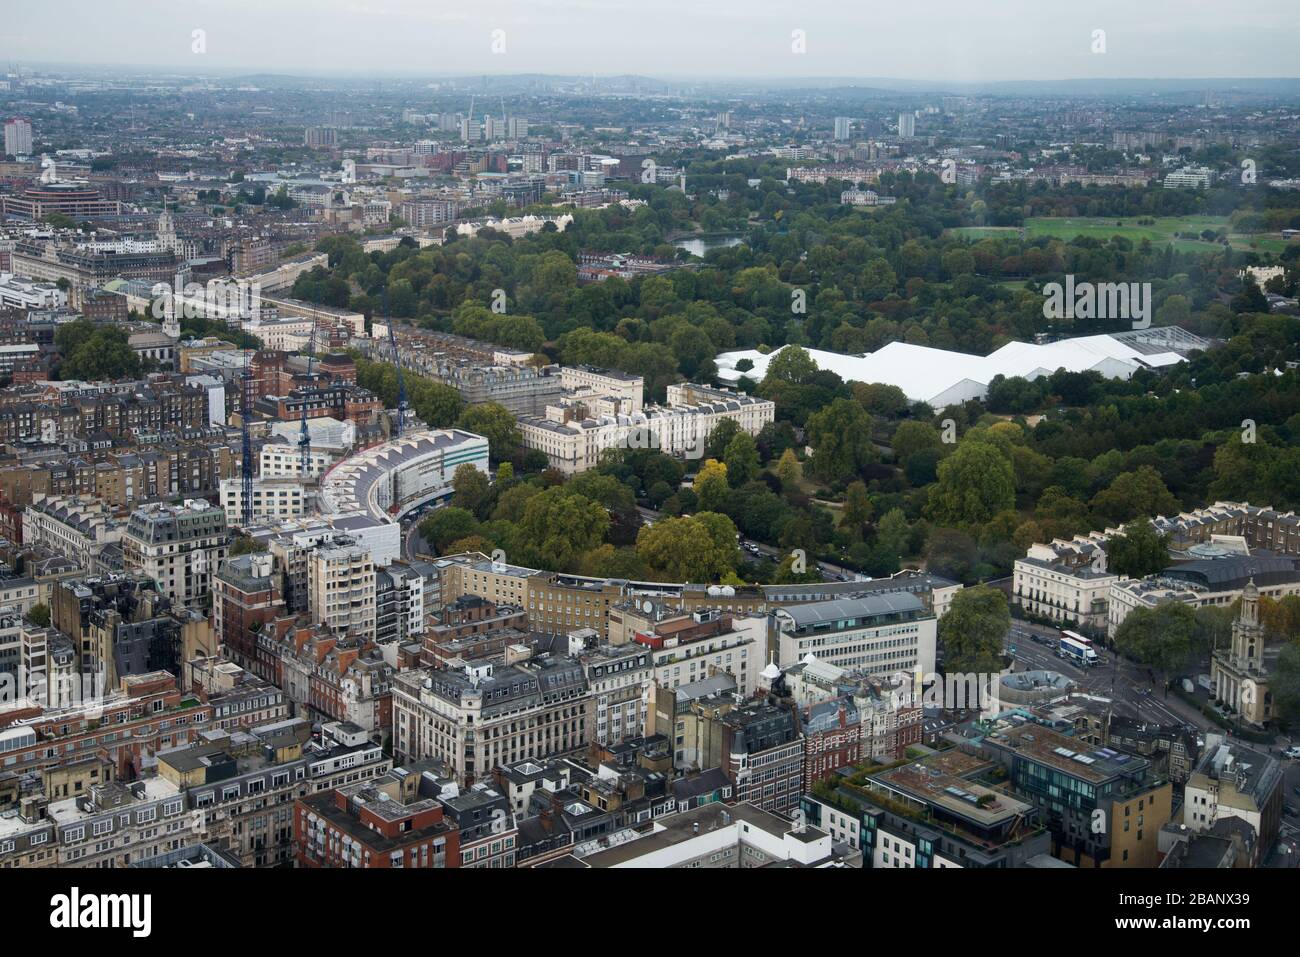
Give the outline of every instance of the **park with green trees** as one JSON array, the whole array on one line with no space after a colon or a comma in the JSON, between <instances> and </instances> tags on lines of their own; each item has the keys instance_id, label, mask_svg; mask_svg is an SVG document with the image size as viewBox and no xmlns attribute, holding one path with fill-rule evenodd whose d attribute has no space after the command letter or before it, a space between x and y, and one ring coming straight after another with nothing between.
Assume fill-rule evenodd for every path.
<instances>
[{"instance_id":1,"label":"park with green trees","mask_svg":"<svg viewBox=\"0 0 1300 957\"><path fill-rule=\"evenodd\" d=\"M1114 559L1123 574L1147 573L1160 563L1160 544L1142 528L1142 519L1229 498L1292 508L1300 503L1300 372L1300 317L1268 311L1241 268L1274 262L1286 268L1267 291L1295 295L1300 245L1274 252L1230 244L1161 242L1162 237L1101 228L1103 218L1231 216L1236 231L1300 224L1295 199L1273 191L1181 190L984 183L961 190L928 173L883 175L879 188L898 202L868 213L839 205L840 182L785 184L767 159L690 159L691 195L642 184L629 189L645 205L574 211L573 225L514 239L489 228L422 249L408 241L387 252L365 253L351 236L321 240L330 264L299 277L292 295L381 316L385 297L395 321L533 352L548 361L606 367L644 376L648 401L662 400L667 385L684 380L716 382L715 354L734 349L783 350L761 378L741 378L739 388L774 401L777 420L752 437L724 425L709 437L703 461L681 461L648 449L612 449L593 473L568 479L547 468L546 456L520 448L519 432L501 407L465 408L454 390L407 372L410 408L429 425L468 427L489 437L494 465L509 464L512 473L450 519L439 546L490 543L520 562L590 574L756 581L800 577L793 549L877 577L911 564L969 584L1003 577L1029 544L1108 527L1124 528ZM1099 321L1047 319L1041 287L1067 273L1083 280L1152 282L1156 325L1175 323L1217 342L1180 365L1119 380L1061 370L1033 379L995 379L985 399L937 410L914 402L892 385L846 382L812 362L806 347L860 354L900 341L984 355L1011 340L1119 330ZM582 251L636 253L676 263L666 274L579 284L575 262ZM398 392L395 371L388 362L361 359L358 380L392 405ZM692 257L672 242L700 230L741 232L744 242ZM1018 232L1026 217L1096 218L1097 230ZM781 551L777 559L757 558L733 548L735 532ZM658 532L640 527L638 504L677 519ZM520 533L558 522L568 545ZM524 501L545 493L525 520ZM692 543L675 555L665 542Z\"/></svg>"}]
</instances>

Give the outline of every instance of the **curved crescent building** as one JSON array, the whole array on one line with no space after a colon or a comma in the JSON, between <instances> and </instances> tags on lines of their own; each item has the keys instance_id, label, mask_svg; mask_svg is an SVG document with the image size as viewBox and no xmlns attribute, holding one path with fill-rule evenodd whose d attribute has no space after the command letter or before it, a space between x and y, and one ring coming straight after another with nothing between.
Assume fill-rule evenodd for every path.
<instances>
[{"instance_id":1,"label":"curved crescent building","mask_svg":"<svg viewBox=\"0 0 1300 957\"><path fill-rule=\"evenodd\" d=\"M451 494L455 470L468 463L488 474L488 439L456 428L416 432L366 449L337 463L323 477L320 490L321 508L327 515L362 515L381 522L394 523L410 510L431 500Z\"/></svg>"}]
</instances>

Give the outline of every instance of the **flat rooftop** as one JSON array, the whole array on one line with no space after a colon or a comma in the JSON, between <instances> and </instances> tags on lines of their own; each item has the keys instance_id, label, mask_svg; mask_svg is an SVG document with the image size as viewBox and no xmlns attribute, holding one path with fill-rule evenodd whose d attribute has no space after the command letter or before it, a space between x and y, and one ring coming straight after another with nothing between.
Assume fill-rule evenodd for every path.
<instances>
[{"instance_id":1,"label":"flat rooftop","mask_svg":"<svg viewBox=\"0 0 1300 957\"><path fill-rule=\"evenodd\" d=\"M992 767L991 763L955 750L932 754L923 759L876 776L873 780L912 799L941 808L955 815L975 822L984 827L993 827L1026 815L1033 811L1033 805L970 780L968 776Z\"/></svg>"},{"instance_id":2,"label":"flat rooftop","mask_svg":"<svg viewBox=\"0 0 1300 957\"><path fill-rule=\"evenodd\" d=\"M1101 784L1113 778L1138 774L1150 765L1145 759L1109 748L1096 748L1077 739L1063 735L1037 724L1025 724L1018 727L998 730L987 737L985 742L1004 748L1093 784Z\"/></svg>"},{"instance_id":3,"label":"flat rooftop","mask_svg":"<svg viewBox=\"0 0 1300 957\"><path fill-rule=\"evenodd\" d=\"M654 829L645 835L617 846L596 852L578 860L581 865L592 868L607 868L627 864L652 853L686 843L713 831L738 823L744 823L775 835L783 835L792 831L794 826L790 821L747 803L728 805L714 803L656 820ZM824 832L810 828L812 838L824 836Z\"/></svg>"}]
</instances>

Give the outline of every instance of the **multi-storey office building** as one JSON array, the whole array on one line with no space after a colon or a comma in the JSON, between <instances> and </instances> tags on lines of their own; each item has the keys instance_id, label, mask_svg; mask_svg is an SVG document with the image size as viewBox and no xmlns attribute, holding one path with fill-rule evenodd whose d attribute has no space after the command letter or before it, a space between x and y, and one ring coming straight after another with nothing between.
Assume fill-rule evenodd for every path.
<instances>
[{"instance_id":1,"label":"multi-storey office building","mask_svg":"<svg viewBox=\"0 0 1300 957\"><path fill-rule=\"evenodd\" d=\"M0 733L0 754L5 769L19 774L38 771L91 757L103 757L112 763L117 777L139 772L146 756L187 741L211 724L214 707L178 690L175 677L165 673L124 678L119 689L109 689L98 698L50 708L34 703Z\"/></svg>"},{"instance_id":2,"label":"multi-storey office building","mask_svg":"<svg viewBox=\"0 0 1300 957\"><path fill-rule=\"evenodd\" d=\"M464 595L432 612L424 628L422 659L426 664L444 664L457 657L466 661L505 653L504 644L519 640L528 632L528 619L521 607L509 605L499 605L474 595ZM432 585L426 587L426 605L432 605Z\"/></svg>"},{"instance_id":3,"label":"multi-storey office building","mask_svg":"<svg viewBox=\"0 0 1300 957\"><path fill-rule=\"evenodd\" d=\"M800 716L804 743L803 783L805 789L811 788L815 782L829 778L839 769L859 765L863 760L862 742L864 735L864 721L850 695L814 703L803 708Z\"/></svg>"},{"instance_id":4,"label":"multi-storey office building","mask_svg":"<svg viewBox=\"0 0 1300 957\"><path fill-rule=\"evenodd\" d=\"M287 439L281 438L276 441L269 441L259 450L258 467L260 476L264 479L291 477L302 478L302 447ZM307 478L319 477L341 458L335 449L309 446L307 452Z\"/></svg>"},{"instance_id":5,"label":"multi-storey office building","mask_svg":"<svg viewBox=\"0 0 1300 957\"><path fill-rule=\"evenodd\" d=\"M576 847L567 855L542 860L537 866L600 868L618 867L740 869L771 866L805 868L844 867L846 856L835 851L831 835L821 828L791 824L787 818L744 802L732 805L708 804L660 819L640 836L614 847L595 842Z\"/></svg>"},{"instance_id":6,"label":"multi-storey office building","mask_svg":"<svg viewBox=\"0 0 1300 957\"><path fill-rule=\"evenodd\" d=\"M403 787L403 779L390 772L383 777L298 798L294 806L295 856L297 866L309 868L331 867L373 869L400 868L452 868L460 866L459 830L446 820L443 806L436 797L425 796Z\"/></svg>"},{"instance_id":7,"label":"multi-storey office building","mask_svg":"<svg viewBox=\"0 0 1300 957\"><path fill-rule=\"evenodd\" d=\"M875 594L862 598L809 603L779 608L772 614L779 666L790 667L811 654L820 660L848 670L876 676L891 676L919 671L926 676L935 669L937 620L915 594L900 592Z\"/></svg>"},{"instance_id":8,"label":"multi-storey office building","mask_svg":"<svg viewBox=\"0 0 1300 957\"><path fill-rule=\"evenodd\" d=\"M559 636L583 628L595 628L601 642L625 643L636 629L652 630L653 623L695 611L714 610L737 617L766 615L776 607L890 594L914 594L927 614L936 619L945 612L961 585L929 574L906 569L887 579L859 582L745 586L630 581L563 574L493 561L479 552L441 558L437 562L440 601L446 603L465 595L475 595L493 602L521 606L527 611L530 630Z\"/></svg>"},{"instance_id":9,"label":"multi-storey office building","mask_svg":"<svg viewBox=\"0 0 1300 957\"><path fill-rule=\"evenodd\" d=\"M194 813L193 827L205 840L220 843L233 853L243 866L268 867L290 863L294 850L294 802L305 796L380 777L391 768L391 762L364 733L337 725L327 726L324 743L312 743L310 723L298 718L227 735L209 735L206 740L158 754L158 776L186 791L186 804Z\"/></svg>"},{"instance_id":10,"label":"multi-storey office building","mask_svg":"<svg viewBox=\"0 0 1300 957\"><path fill-rule=\"evenodd\" d=\"M50 183L36 183L17 193L6 195L0 203L6 217L14 217L36 223L53 214L58 213L80 221L121 213L120 201L104 198L101 190L88 184L69 181L57 181ZM18 244L23 253L21 259L16 248L13 262L15 271L38 278L56 280L62 276L29 271L33 268L30 259L47 257L62 266L69 263L76 270L85 270L86 266L66 248L50 243L43 248L39 242L26 242ZM133 267L139 264L134 257L126 260ZM78 285L94 285L90 281ZM144 278L163 278L151 275ZM103 278L110 279L114 277L110 274Z\"/></svg>"},{"instance_id":11,"label":"multi-storey office building","mask_svg":"<svg viewBox=\"0 0 1300 957\"><path fill-rule=\"evenodd\" d=\"M822 712L821 721L811 725L815 728L824 723L837 724L839 720L829 721L828 706L842 700L851 703L860 726L860 751L862 760L874 759L890 762L901 759L912 745L919 744L924 716L923 700L917 693L916 674L878 677L847 671L813 656L781 672L780 683L799 707L819 706ZM769 665L762 674L760 687L770 687L769 678L775 665ZM845 737L834 730L827 732L831 746ZM805 734L814 734L806 725Z\"/></svg>"},{"instance_id":12,"label":"multi-storey office building","mask_svg":"<svg viewBox=\"0 0 1300 957\"><path fill-rule=\"evenodd\" d=\"M516 866L518 832L508 796L495 789L493 780L475 782L469 789L449 789L439 797L447 821L459 830L458 845L461 857L459 866L466 868L508 868Z\"/></svg>"},{"instance_id":13,"label":"multi-storey office building","mask_svg":"<svg viewBox=\"0 0 1300 957\"><path fill-rule=\"evenodd\" d=\"M547 406L558 400L563 392L562 381L554 366L538 369L531 366L509 365L481 366L466 360L442 362L429 377L436 381L454 388L470 406L492 403L500 404L514 415L534 416L543 414Z\"/></svg>"},{"instance_id":14,"label":"multi-storey office building","mask_svg":"<svg viewBox=\"0 0 1300 957\"><path fill-rule=\"evenodd\" d=\"M252 520L259 523L284 521L299 518L306 514L307 491L302 481L295 478L278 478L258 477L250 482L251 510ZM227 524L231 526L243 525L243 484L241 478L232 478L221 481L219 493Z\"/></svg>"},{"instance_id":15,"label":"multi-storey office building","mask_svg":"<svg viewBox=\"0 0 1300 957\"><path fill-rule=\"evenodd\" d=\"M756 687L759 667L766 644L766 622L763 618L730 616L709 609L659 622L651 631L635 633L631 643L649 650L652 677L663 688L674 688L724 673L734 678L739 696L748 697Z\"/></svg>"},{"instance_id":16,"label":"multi-storey office building","mask_svg":"<svg viewBox=\"0 0 1300 957\"><path fill-rule=\"evenodd\" d=\"M1080 867L1154 867L1159 863L1158 832L1170 820L1172 793L1171 782L1155 777L1147 760L1108 748L1081 747L1081 742L1041 725L999 720L997 729L982 739L983 750L1006 771L1011 792L1037 806L1053 837L1053 855Z\"/></svg>"},{"instance_id":17,"label":"multi-storey office building","mask_svg":"<svg viewBox=\"0 0 1300 957\"><path fill-rule=\"evenodd\" d=\"M1051 835L1041 822L1039 812L1028 802L979 782L993 767L991 763L956 750L933 754L910 764L867 777L861 784L844 782L803 796L800 805L805 820L862 854L862 867L898 869L1003 868L1027 866L1031 861L1051 856Z\"/></svg>"},{"instance_id":18,"label":"multi-storey office building","mask_svg":"<svg viewBox=\"0 0 1300 957\"><path fill-rule=\"evenodd\" d=\"M399 673L393 684L393 752L404 761L434 759L444 762L458 781L469 782L490 777L493 768L525 759L541 759L575 750L585 745L590 695L581 663L565 656L544 656L501 668L488 663L469 664L461 671L415 670Z\"/></svg>"},{"instance_id":19,"label":"multi-storey office building","mask_svg":"<svg viewBox=\"0 0 1300 957\"><path fill-rule=\"evenodd\" d=\"M59 847L56 837L56 825L46 812L47 804L33 797L27 797L17 808L8 810L0 816L0 869L54 867L59 865Z\"/></svg>"},{"instance_id":20,"label":"multi-storey office building","mask_svg":"<svg viewBox=\"0 0 1300 957\"><path fill-rule=\"evenodd\" d=\"M256 677L279 686L300 715L352 725L377 738L391 725L390 690L393 668L367 638L341 636L314 626L296 624L293 616L274 619L255 633L253 654L247 666Z\"/></svg>"},{"instance_id":21,"label":"multi-storey office building","mask_svg":"<svg viewBox=\"0 0 1300 957\"><path fill-rule=\"evenodd\" d=\"M185 663L184 672L188 677L186 683L191 687L204 689L213 705L212 727L232 731L279 722L290 718L291 702L281 689L226 659L213 656L196 656Z\"/></svg>"},{"instance_id":22,"label":"multi-storey office building","mask_svg":"<svg viewBox=\"0 0 1300 957\"><path fill-rule=\"evenodd\" d=\"M1228 743L1221 734L1209 734L1200 760L1185 784L1182 823L1196 833L1204 833L1214 828L1219 821L1235 818L1252 828L1257 836L1256 846L1266 849L1273 845L1281 828L1285 786L1284 767L1275 757L1239 742Z\"/></svg>"},{"instance_id":23,"label":"multi-storey office building","mask_svg":"<svg viewBox=\"0 0 1300 957\"><path fill-rule=\"evenodd\" d=\"M206 616L190 611L173 609L169 600L157 591L152 581L142 576L114 574L61 580L50 589L51 624L75 642L81 674L94 675L108 688L117 687L123 677L160 672L181 676L183 663L195 654L212 651L211 631Z\"/></svg>"},{"instance_id":24,"label":"multi-storey office building","mask_svg":"<svg viewBox=\"0 0 1300 957\"><path fill-rule=\"evenodd\" d=\"M15 683L19 680L19 672L22 660L22 651L23 611L12 606L0 606L0 681L11 681Z\"/></svg>"},{"instance_id":25,"label":"multi-storey office building","mask_svg":"<svg viewBox=\"0 0 1300 957\"><path fill-rule=\"evenodd\" d=\"M165 779L156 777L130 783L113 781L92 786L86 794L51 803L46 814L55 823L59 867L110 867L123 866L184 847L195 839L192 816L186 811L184 796L179 787Z\"/></svg>"},{"instance_id":26,"label":"multi-storey office building","mask_svg":"<svg viewBox=\"0 0 1300 957\"><path fill-rule=\"evenodd\" d=\"M732 783L736 799L779 814L789 814L796 808L803 789L804 744L799 713L787 702L767 698L748 702L726 712L719 720L720 763Z\"/></svg>"}]
</instances>

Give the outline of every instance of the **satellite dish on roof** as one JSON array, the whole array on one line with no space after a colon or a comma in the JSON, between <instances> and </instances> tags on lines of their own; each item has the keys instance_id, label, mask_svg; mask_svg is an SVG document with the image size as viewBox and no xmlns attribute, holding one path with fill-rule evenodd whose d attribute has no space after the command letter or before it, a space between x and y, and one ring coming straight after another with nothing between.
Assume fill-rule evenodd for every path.
<instances>
[{"instance_id":1,"label":"satellite dish on roof","mask_svg":"<svg viewBox=\"0 0 1300 957\"><path fill-rule=\"evenodd\" d=\"M653 604L648 598L642 604L642 610L647 613L652 612L653 608Z\"/></svg>"}]
</instances>

